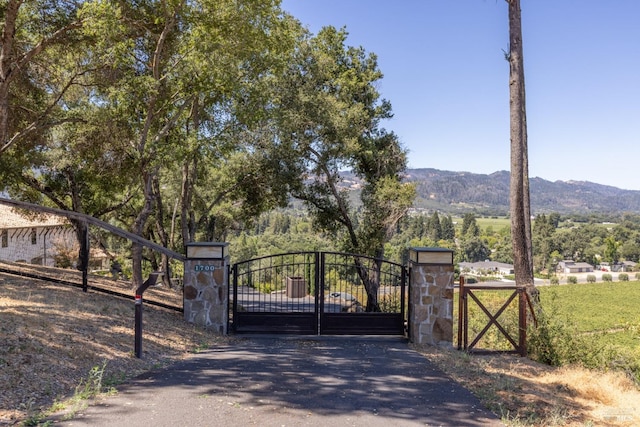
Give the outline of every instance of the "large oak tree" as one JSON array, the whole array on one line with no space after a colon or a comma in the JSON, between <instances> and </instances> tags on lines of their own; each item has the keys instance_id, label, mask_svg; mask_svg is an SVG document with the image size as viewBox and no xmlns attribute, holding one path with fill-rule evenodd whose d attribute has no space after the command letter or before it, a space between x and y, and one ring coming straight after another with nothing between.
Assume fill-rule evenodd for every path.
<instances>
[{"instance_id":1,"label":"large oak tree","mask_svg":"<svg viewBox=\"0 0 640 427\"><path fill-rule=\"evenodd\" d=\"M366 53L364 49L346 46L346 31L328 27L323 29L314 37L305 38L301 43L274 97L277 101L278 132L272 156L280 161L280 170L291 176L290 188L293 196L303 201L312 214L316 228L332 235L344 251L380 258L384 257L384 245L394 231L398 222L412 205L415 192L414 186L402 182L402 174L406 167L406 153L395 135L381 127L381 121L392 116L390 103L380 98L375 83L382 77L375 55ZM379 285L379 268L365 269L361 258L354 258L367 293L366 311L379 311L377 293ZM350 170L364 181L358 204L353 203L348 189L342 183L342 170Z\"/></svg>"},{"instance_id":2,"label":"large oak tree","mask_svg":"<svg viewBox=\"0 0 640 427\"><path fill-rule=\"evenodd\" d=\"M50 78L59 78L51 51L63 46L72 46L77 40L76 32L82 25L82 20L77 17L77 11L81 2L69 0L9 0L0 4L0 157L11 147L29 138L67 120L64 113L60 108L60 101L66 90L72 85L78 74L66 73L66 84L59 86L49 86L47 83Z\"/></svg>"}]
</instances>

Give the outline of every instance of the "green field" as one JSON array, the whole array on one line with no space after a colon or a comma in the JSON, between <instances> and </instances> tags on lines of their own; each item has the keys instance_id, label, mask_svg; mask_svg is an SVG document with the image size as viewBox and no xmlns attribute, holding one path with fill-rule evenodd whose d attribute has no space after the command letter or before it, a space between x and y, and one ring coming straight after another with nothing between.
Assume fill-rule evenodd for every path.
<instances>
[{"instance_id":1,"label":"green field","mask_svg":"<svg viewBox=\"0 0 640 427\"><path fill-rule=\"evenodd\" d=\"M540 298L547 321L546 325L552 337L549 342L553 342L559 355L555 362L562 363L581 363L588 366L605 369L615 368L625 370L640 381L640 281L550 286L540 287ZM490 350L514 350L494 325L474 348ZM513 291L474 291L479 299L492 313L496 313ZM469 319L469 344L475 337L487 325L487 318L475 302L470 302L468 307ZM518 315L516 298L500 317L498 322L517 340ZM457 327L457 298L454 305L455 319L453 326Z\"/></svg>"},{"instance_id":2,"label":"green field","mask_svg":"<svg viewBox=\"0 0 640 427\"><path fill-rule=\"evenodd\" d=\"M635 350L640 349L640 281L617 282L539 287L542 306L545 311L566 322L567 326L573 328L579 334L592 335L609 343L626 347ZM496 311L512 292L508 291L477 291L476 293L484 304ZM469 309L471 324L476 323L481 324L487 318L475 304L470 304ZM516 301L511 306L501 317L507 324L517 322Z\"/></svg>"},{"instance_id":3,"label":"green field","mask_svg":"<svg viewBox=\"0 0 640 427\"><path fill-rule=\"evenodd\" d=\"M601 283L555 286L540 288L543 307L547 300L558 307L559 313L574 321L576 326L580 332L604 332L632 326L640 327L640 282L635 281L631 282L605 282Z\"/></svg>"},{"instance_id":4,"label":"green field","mask_svg":"<svg viewBox=\"0 0 640 427\"><path fill-rule=\"evenodd\" d=\"M489 227L492 227L494 231L498 231L503 228L510 228L510 219L506 217L476 217L476 221L478 226L481 230L485 230ZM463 217L452 217L452 221L461 227L463 222Z\"/></svg>"}]
</instances>

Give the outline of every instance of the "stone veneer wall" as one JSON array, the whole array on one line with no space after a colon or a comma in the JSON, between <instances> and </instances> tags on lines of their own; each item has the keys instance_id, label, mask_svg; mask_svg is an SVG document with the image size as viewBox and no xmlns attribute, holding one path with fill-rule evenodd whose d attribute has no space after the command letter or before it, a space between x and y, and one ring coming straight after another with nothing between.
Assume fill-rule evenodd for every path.
<instances>
[{"instance_id":1,"label":"stone veneer wall","mask_svg":"<svg viewBox=\"0 0 640 427\"><path fill-rule=\"evenodd\" d=\"M221 335L227 333L228 306L229 301L228 288L228 265L229 261L228 257L224 259L205 260L201 259L187 259L184 264L184 319L191 323L218 331Z\"/></svg>"},{"instance_id":2,"label":"stone veneer wall","mask_svg":"<svg viewBox=\"0 0 640 427\"><path fill-rule=\"evenodd\" d=\"M410 340L417 344L440 345L453 345L453 305L454 283L454 265L433 265L411 262L410 297L410 316L409 320Z\"/></svg>"}]
</instances>

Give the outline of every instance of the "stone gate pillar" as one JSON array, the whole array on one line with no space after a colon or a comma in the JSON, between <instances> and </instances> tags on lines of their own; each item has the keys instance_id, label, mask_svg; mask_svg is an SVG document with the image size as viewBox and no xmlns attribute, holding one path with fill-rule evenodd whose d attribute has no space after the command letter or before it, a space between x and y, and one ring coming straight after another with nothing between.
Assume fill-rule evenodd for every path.
<instances>
[{"instance_id":1,"label":"stone gate pillar","mask_svg":"<svg viewBox=\"0 0 640 427\"><path fill-rule=\"evenodd\" d=\"M441 345L453 345L453 305L454 283L453 250L443 248L424 248L410 248L409 253L410 278L409 319L409 339L416 344Z\"/></svg>"},{"instance_id":2,"label":"stone gate pillar","mask_svg":"<svg viewBox=\"0 0 640 427\"><path fill-rule=\"evenodd\" d=\"M184 288L183 297L184 317L187 322L215 330L222 334L227 334L228 306L229 302L228 287L228 268L229 262L228 243L200 242L186 244L187 259L184 264Z\"/></svg>"}]
</instances>

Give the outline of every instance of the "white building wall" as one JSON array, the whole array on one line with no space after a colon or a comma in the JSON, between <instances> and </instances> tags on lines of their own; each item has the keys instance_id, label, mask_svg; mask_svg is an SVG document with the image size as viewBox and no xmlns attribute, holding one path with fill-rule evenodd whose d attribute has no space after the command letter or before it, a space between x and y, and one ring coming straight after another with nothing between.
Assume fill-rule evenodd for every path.
<instances>
[{"instance_id":1,"label":"white building wall","mask_svg":"<svg viewBox=\"0 0 640 427\"><path fill-rule=\"evenodd\" d=\"M68 246L73 244L75 238L72 229L68 227L57 226L55 227L36 227L0 230L0 261L15 262L23 262L27 263L51 266L55 266L55 257L57 249L60 245L64 245Z\"/></svg>"}]
</instances>

